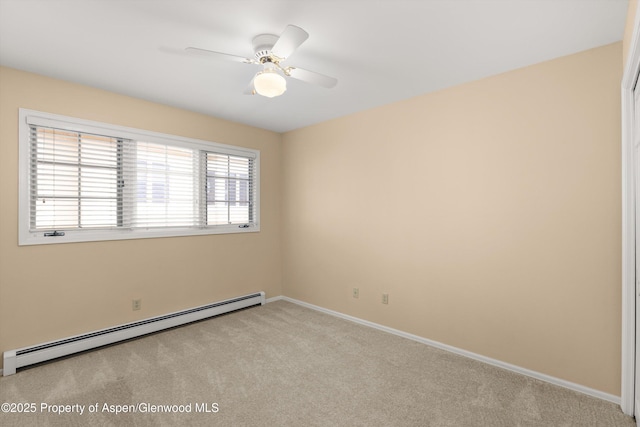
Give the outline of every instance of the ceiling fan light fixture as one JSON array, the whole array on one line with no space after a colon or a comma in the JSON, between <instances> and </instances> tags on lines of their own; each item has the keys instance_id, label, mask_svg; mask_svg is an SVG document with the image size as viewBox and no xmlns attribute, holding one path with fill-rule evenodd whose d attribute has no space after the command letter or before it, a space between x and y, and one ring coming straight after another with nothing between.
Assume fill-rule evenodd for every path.
<instances>
[{"instance_id":1,"label":"ceiling fan light fixture","mask_svg":"<svg viewBox=\"0 0 640 427\"><path fill-rule=\"evenodd\" d=\"M252 58L239 56L195 47L187 47L186 51L192 54L205 55L215 58L247 64L262 66L263 70L257 73L243 92L246 95L260 95L271 98L282 95L286 90L286 77L327 88L333 88L337 83L337 79L318 73L289 65L282 65L299 46L307 40L309 34L301 28L294 25L287 25L285 29L280 36L272 34L260 34L253 38L252 42L254 54Z\"/></svg>"},{"instance_id":2,"label":"ceiling fan light fixture","mask_svg":"<svg viewBox=\"0 0 640 427\"><path fill-rule=\"evenodd\" d=\"M265 67L265 69L256 75L253 82L256 93L257 93L263 96L271 98L282 95L286 90L286 79L274 69Z\"/></svg>"}]
</instances>

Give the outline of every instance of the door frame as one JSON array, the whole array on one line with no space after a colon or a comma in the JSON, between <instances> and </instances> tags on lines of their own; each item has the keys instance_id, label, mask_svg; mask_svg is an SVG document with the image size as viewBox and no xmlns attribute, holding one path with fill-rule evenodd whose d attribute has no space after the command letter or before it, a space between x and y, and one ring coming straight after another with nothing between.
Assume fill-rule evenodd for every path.
<instances>
[{"instance_id":1,"label":"door frame","mask_svg":"<svg viewBox=\"0 0 640 427\"><path fill-rule=\"evenodd\" d=\"M636 253L635 212L636 208L635 181L636 166L635 157L634 137L636 117L634 91L640 70L640 13L635 13L633 31L626 63L624 67L621 88L622 110L622 239L622 324L621 409L626 414L640 418L640 408L635 408L636 353Z\"/></svg>"}]
</instances>

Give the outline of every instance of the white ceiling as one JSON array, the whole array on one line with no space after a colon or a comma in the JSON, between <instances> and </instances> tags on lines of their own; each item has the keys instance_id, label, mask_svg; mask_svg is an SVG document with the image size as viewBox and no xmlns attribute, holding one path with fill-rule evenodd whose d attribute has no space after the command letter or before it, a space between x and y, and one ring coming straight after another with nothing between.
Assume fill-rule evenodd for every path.
<instances>
[{"instance_id":1,"label":"white ceiling","mask_svg":"<svg viewBox=\"0 0 640 427\"><path fill-rule=\"evenodd\" d=\"M539 62L622 40L628 0L87 0L0 0L0 64L280 132L287 131ZM184 54L184 48L191 46L249 57L253 56L251 39L261 33L280 34L288 23L300 26L311 36L285 63L339 78L338 85L330 90L289 79L287 93L277 98L242 95L259 66L210 59Z\"/></svg>"}]
</instances>

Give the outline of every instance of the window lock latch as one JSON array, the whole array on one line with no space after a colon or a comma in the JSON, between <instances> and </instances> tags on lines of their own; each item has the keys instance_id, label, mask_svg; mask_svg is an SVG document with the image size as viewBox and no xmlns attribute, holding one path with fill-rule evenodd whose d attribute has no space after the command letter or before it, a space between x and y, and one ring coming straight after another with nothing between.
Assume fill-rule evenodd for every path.
<instances>
[{"instance_id":1,"label":"window lock latch","mask_svg":"<svg viewBox=\"0 0 640 427\"><path fill-rule=\"evenodd\" d=\"M248 228L251 226L248 224L243 224L239 225L239 228Z\"/></svg>"},{"instance_id":2,"label":"window lock latch","mask_svg":"<svg viewBox=\"0 0 640 427\"><path fill-rule=\"evenodd\" d=\"M54 231L52 232L48 232L44 233L44 236L47 237L53 237L64 236L65 234L64 232L58 231Z\"/></svg>"}]
</instances>

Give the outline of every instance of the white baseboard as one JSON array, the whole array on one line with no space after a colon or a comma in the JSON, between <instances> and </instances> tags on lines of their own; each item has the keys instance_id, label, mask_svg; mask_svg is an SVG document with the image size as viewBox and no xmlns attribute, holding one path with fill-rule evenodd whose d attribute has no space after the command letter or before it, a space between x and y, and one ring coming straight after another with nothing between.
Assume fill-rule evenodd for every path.
<instances>
[{"instance_id":1,"label":"white baseboard","mask_svg":"<svg viewBox=\"0 0 640 427\"><path fill-rule=\"evenodd\" d=\"M520 374L581 393L620 405L621 401L620 397L568 381L501 361L465 350L385 326L308 303L284 296L278 296L266 300L267 303L276 301L283 300L347 320L399 336L459 355L479 361Z\"/></svg>"}]
</instances>

